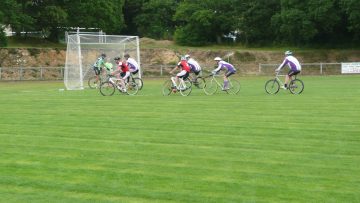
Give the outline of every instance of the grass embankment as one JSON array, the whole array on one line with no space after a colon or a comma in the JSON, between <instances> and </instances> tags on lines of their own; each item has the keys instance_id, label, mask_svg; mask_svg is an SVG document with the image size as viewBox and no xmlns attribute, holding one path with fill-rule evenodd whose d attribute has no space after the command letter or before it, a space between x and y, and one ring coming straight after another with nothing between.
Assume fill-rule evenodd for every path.
<instances>
[{"instance_id":1,"label":"grass embankment","mask_svg":"<svg viewBox=\"0 0 360 203\"><path fill-rule=\"evenodd\" d=\"M305 83L305 92L301 95L292 95L284 91L276 95L266 95L263 88L265 81L270 78L258 77L240 78L242 89L239 95L234 96L221 93L207 97L200 91L194 91L188 98L175 95L165 97L160 94L162 80L145 80L145 86L138 96L131 97L118 94L111 97L103 97L96 90L74 91L58 91L64 84L55 82L0 83L0 202L201 202L360 202L360 172L360 111L357 105L360 101L359 76L330 76L326 77L302 77Z\"/></svg>"}]
</instances>

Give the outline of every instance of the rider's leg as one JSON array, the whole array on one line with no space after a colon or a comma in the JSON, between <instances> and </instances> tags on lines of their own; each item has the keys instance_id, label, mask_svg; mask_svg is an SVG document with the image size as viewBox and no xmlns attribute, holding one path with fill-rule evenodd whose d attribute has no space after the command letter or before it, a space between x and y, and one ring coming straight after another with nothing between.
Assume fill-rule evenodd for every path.
<instances>
[{"instance_id":1,"label":"rider's leg","mask_svg":"<svg viewBox=\"0 0 360 203\"><path fill-rule=\"evenodd\" d=\"M287 88L290 78L289 74L288 76L287 74L285 77L284 87Z\"/></svg>"},{"instance_id":2,"label":"rider's leg","mask_svg":"<svg viewBox=\"0 0 360 203\"><path fill-rule=\"evenodd\" d=\"M224 90L228 88L228 86L229 82L227 77L225 73L224 78L224 83L223 88Z\"/></svg>"},{"instance_id":3,"label":"rider's leg","mask_svg":"<svg viewBox=\"0 0 360 203\"><path fill-rule=\"evenodd\" d=\"M177 83L177 76L175 77L171 77L171 80L174 88L175 87L178 85L176 85Z\"/></svg>"},{"instance_id":4,"label":"rider's leg","mask_svg":"<svg viewBox=\"0 0 360 203\"><path fill-rule=\"evenodd\" d=\"M126 88L125 81L127 81L130 75L130 72L129 71L125 73L121 80L121 84L120 82L122 88L126 91Z\"/></svg>"},{"instance_id":5,"label":"rider's leg","mask_svg":"<svg viewBox=\"0 0 360 203\"><path fill-rule=\"evenodd\" d=\"M178 78L181 77L185 76L187 73L185 70L182 70L181 72L176 75L175 82L175 88L177 83L178 85Z\"/></svg>"},{"instance_id":6,"label":"rider's leg","mask_svg":"<svg viewBox=\"0 0 360 203\"><path fill-rule=\"evenodd\" d=\"M223 89L225 90L229 89L229 83L228 76L229 78L232 74L236 74L235 73L234 71L230 71L226 73L225 72L224 79L224 85Z\"/></svg>"}]
</instances>

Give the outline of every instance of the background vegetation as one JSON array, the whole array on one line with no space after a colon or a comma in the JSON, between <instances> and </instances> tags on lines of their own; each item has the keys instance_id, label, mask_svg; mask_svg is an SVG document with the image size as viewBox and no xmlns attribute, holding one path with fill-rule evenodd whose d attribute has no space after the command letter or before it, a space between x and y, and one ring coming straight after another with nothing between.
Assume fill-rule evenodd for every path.
<instances>
[{"instance_id":1,"label":"background vegetation","mask_svg":"<svg viewBox=\"0 0 360 203\"><path fill-rule=\"evenodd\" d=\"M189 45L201 45L223 42L223 36L231 33L237 36L238 41L248 45L277 44L289 44L293 45L314 44L318 45L329 44L347 44L360 43L360 1L356 0L232 0L213 1L209 0L86 0L2 0L0 8L0 23L4 25L10 25L19 36L21 32L41 31L50 40L57 41L62 31L74 27L99 28L110 34L117 34L138 35L158 39L175 39L178 44ZM0 40L4 47L4 38L0 36Z\"/></svg>"}]
</instances>

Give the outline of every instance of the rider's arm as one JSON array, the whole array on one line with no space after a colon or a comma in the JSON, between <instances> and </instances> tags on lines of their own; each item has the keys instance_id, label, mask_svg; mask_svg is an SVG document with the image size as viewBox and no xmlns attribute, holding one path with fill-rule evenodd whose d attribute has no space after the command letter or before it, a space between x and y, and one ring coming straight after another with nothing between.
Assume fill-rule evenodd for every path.
<instances>
[{"instance_id":1,"label":"rider's arm","mask_svg":"<svg viewBox=\"0 0 360 203\"><path fill-rule=\"evenodd\" d=\"M213 74L217 73L219 70L220 72L220 70L222 66L222 65L223 64L219 63L218 67L212 71Z\"/></svg>"},{"instance_id":2,"label":"rider's arm","mask_svg":"<svg viewBox=\"0 0 360 203\"><path fill-rule=\"evenodd\" d=\"M175 67L168 73L172 74L174 74L172 73L180 67L178 66Z\"/></svg>"},{"instance_id":3,"label":"rider's arm","mask_svg":"<svg viewBox=\"0 0 360 203\"><path fill-rule=\"evenodd\" d=\"M280 66L274 71L278 72L286 65L288 61L286 57L283 62L282 61L282 65L281 63Z\"/></svg>"}]
</instances>

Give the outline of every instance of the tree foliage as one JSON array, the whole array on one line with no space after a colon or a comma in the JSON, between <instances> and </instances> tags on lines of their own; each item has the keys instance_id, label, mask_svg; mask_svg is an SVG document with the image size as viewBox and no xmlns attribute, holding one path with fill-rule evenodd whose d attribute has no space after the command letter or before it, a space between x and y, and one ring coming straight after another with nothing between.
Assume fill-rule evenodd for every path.
<instances>
[{"instance_id":1,"label":"tree foliage","mask_svg":"<svg viewBox=\"0 0 360 203\"><path fill-rule=\"evenodd\" d=\"M360 42L360 0L223 0L219 1L211 0L0 0L0 24L5 25L10 25L15 32L43 31L51 40L57 40L64 30L72 27L95 28L101 29L109 34L118 34L137 35L159 39L174 39L178 44L199 45L214 43L221 43L225 35L237 33L237 41L247 44L283 43L296 45L303 44L316 44L347 43Z\"/></svg>"}]
</instances>

